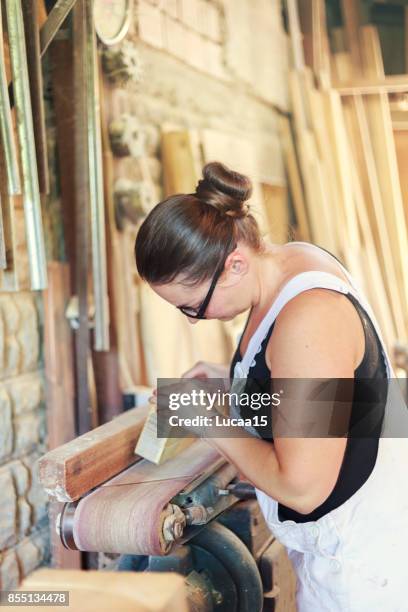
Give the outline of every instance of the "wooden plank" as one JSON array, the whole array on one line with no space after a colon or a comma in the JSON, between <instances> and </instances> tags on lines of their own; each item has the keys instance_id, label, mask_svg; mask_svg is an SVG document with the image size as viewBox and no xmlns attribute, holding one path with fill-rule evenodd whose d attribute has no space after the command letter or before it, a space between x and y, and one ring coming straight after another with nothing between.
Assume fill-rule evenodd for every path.
<instances>
[{"instance_id":1,"label":"wooden plank","mask_svg":"<svg viewBox=\"0 0 408 612\"><path fill-rule=\"evenodd\" d=\"M358 2L355 0L341 0L341 7L345 28L345 32L349 50L351 55L356 74L361 74L362 62L361 51L359 43L359 36L360 16Z\"/></svg>"},{"instance_id":2,"label":"wooden plank","mask_svg":"<svg viewBox=\"0 0 408 612\"><path fill-rule=\"evenodd\" d=\"M365 270L365 279L368 292L369 302L378 320L382 335L390 355L393 355L393 349L396 339L396 333L389 300L386 291L386 284L383 277L374 241L368 216L359 177L357 173L357 164L352 163L350 166L351 170L354 194L359 225L361 229L362 240L364 247L361 251L362 262ZM350 158L353 158L352 146L349 150Z\"/></svg>"},{"instance_id":3,"label":"wooden plank","mask_svg":"<svg viewBox=\"0 0 408 612\"><path fill-rule=\"evenodd\" d=\"M44 304L44 345L47 415L48 447L52 449L73 439L76 435L75 424L75 396L73 372L73 359L72 332L65 315L65 311L71 294L69 274L69 265L63 262L52 261L48 263L49 287L43 292Z\"/></svg>"},{"instance_id":4,"label":"wooden plank","mask_svg":"<svg viewBox=\"0 0 408 612\"><path fill-rule=\"evenodd\" d=\"M197 182L200 177L200 170L195 155L194 150L198 142L194 142L194 136L193 132L185 130L162 131L162 155L164 167L163 172L164 192L166 196L178 193L187 193L194 192Z\"/></svg>"},{"instance_id":5,"label":"wooden plank","mask_svg":"<svg viewBox=\"0 0 408 612\"><path fill-rule=\"evenodd\" d=\"M285 117L281 116L278 120L279 130L284 157L284 161L289 181L289 186L291 193L293 203L297 222L297 236L299 240L310 241L311 237L309 222L306 206L302 181L300 174L298 161L294 144L292 132L289 120Z\"/></svg>"},{"instance_id":6,"label":"wooden plank","mask_svg":"<svg viewBox=\"0 0 408 612\"><path fill-rule=\"evenodd\" d=\"M305 63L302 41L302 34L300 26L298 10L297 0L287 0L287 6L290 40L292 52L292 65L295 70L303 70Z\"/></svg>"},{"instance_id":7,"label":"wooden plank","mask_svg":"<svg viewBox=\"0 0 408 612\"><path fill-rule=\"evenodd\" d=\"M407 171L408 165L408 125L406 130L399 130L394 129L394 138L396 149L397 160L401 185L403 200L406 225L408 226L408 175Z\"/></svg>"},{"instance_id":8,"label":"wooden plank","mask_svg":"<svg viewBox=\"0 0 408 612\"><path fill-rule=\"evenodd\" d=\"M406 273L406 262L408 250L408 236L403 207L394 140L393 141L392 121L387 94L382 93L375 96L371 96L365 100L365 106L369 122L370 131L387 229L390 241L394 264L401 296L401 304L405 320L404 338L407 338L408 330L408 277ZM384 77L384 71L377 29L372 26L364 26L361 31L362 52L365 70L368 75L380 78Z\"/></svg>"},{"instance_id":9,"label":"wooden plank","mask_svg":"<svg viewBox=\"0 0 408 612\"><path fill-rule=\"evenodd\" d=\"M348 218L351 216L347 186L346 170L342 164L336 165L339 154L341 157L341 113L337 121L333 122L333 113L332 109L335 102L333 98L334 93L330 90L319 90L314 87L311 78L305 81L305 92L310 110L311 124L315 138L319 163L322 169L322 178L325 197L324 207L331 227L331 233L333 241L332 251L342 256L345 251L349 251L349 247L354 247L358 241L353 239L353 233L356 225ZM345 250L345 241L349 243Z\"/></svg>"},{"instance_id":10,"label":"wooden plank","mask_svg":"<svg viewBox=\"0 0 408 612\"><path fill-rule=\"evenodd\" d=\"M156 407L152 406L147 416L145 424L136 444L135 451L136 454L158 465L166 462L166 461L175 457L183 450L195 442L195 437L177 438L179 437L157 438L157 431L158 428Z\"/></svg>"},{"instance_id":11,"label":"wooden plank","mask_svg":"<svg viewBox=\"0 0 408 612\"><path fill-rule=\"evenodd\" d=\"M304 70L303 74L292 70L289 76L289 83L293 110L297 149L299 156L299 162L305 189L308 215L312 239L316 244L335 252L337 247L336 232L332 211L328 205L326 196L327 182L322 164L319 156L314 132L309 127L309 117L311 122L312 115L309 98L306 91L310 88L310 80ZM307 108L308 118L305 112Z\"/></svg>"},{"instance_id":12,"label":"wooden plank","mask_svg":"<svg viewBox=\"0 0 408 612\"><path fill-rule=\"evenodd\" d=\"M356 206L358 215L364 215L366 226L361 224L361 231L363 242L367 231L372 236L374 248L381 271L382 283L387 290L393 321L392 328L387 324L389 331L388 335L390 339L397 333L404 334L404 321L396 273L393 260L389 235L386 229L385 213L383 208L369 127L363 100L359 94L342 100L342 101L351 154L357 169L362 193L362 197L357 197ZM334 55L339 78L348 78L353 71L351 55L342 53ZM365 211L359 210L363 204ZM354 180L355 186L354 190L358 189Z\"/></svg>"},{"instance_id":13,"label":"wooden plank","mask_svg":"<svg viewBox=\"0 0 408 612\"><path fill-rule=\"evenodd\" d=\"M347 236L348 246L352 248L357 255L360 243L360 235L358 231L358 227L356 209L353 197L353 193L351 181L351 173L348 152L347 134L345 128L343 110L340 97L333 89L324 94L324 105L328 116L329 130L329 138L332 145L337 182L340 198L341 206L343 210L343 221Z\"/></svg>"},{"instance_id":14,"label":"wooden plank","mask_svg":"<svg viewBox=\"0 0 408 612\"><path fill-rule=\"evenodd\" d=\"M64 570L41 568L31 573L20 585L19 590L32 591L69 591L69 607L73 610L84 612L110 612L115 609L124 612L188 612L184 577L173 572L145 572L141 573L128 571ZM52 611L60 610L60 606L47 605L47 610ZM31 610L32 606L22 606L18 608L26 612Z\"/></svg>"},{"instance_id":15,"label":"wooden plank","mask_svg":"<svg viewBox=\"0 0 408 612\"><path fill-rule=\"evenodd\" d=\"M351 79L342 83L335 83L334 86L338 93L343 96L356 95L377 95L381 93L391 93L408 92L408 75L402 74L404 75L383 75L375 76L364 75L364 77Z\"/></svg>"},{"instance_id":16,"label":"wooden plank","mask_svg":"<svg viewBox=\"0 0 408 612\"><path fill-rule=\"evenodd\" d=\"M139 458L134 455L135 444L144 424L149 406L132 409L125 412L111 421L92 430L57 448L50 451L39 460L39 476L41 484L50 496L64 502L77 500L83 495L115 475L135 462Z\"/></svg>"},{"instance_id":17,"label":"wooden plank","mask_svg":"<svg viewBox=\"0 0 408 612\"><path fill-rule=\"evenodd\" d=\"M292 229L290 225L290 220L288 196L288 190L286 186L280 185L274 185L262 182L261 187L265 206L269 220L269 225L271 229L271 236L274 243L284 244L292 239Z\"/></svg>"},{"instance_id":18,"label":"wooden plank","mask_svg":"<svg viewBox=\"0 0 408 612\"><path fill-rule=\"evenodd\" d=\"M330 86L330 53L326 22L326 10L324 0L307 0L302 2L298 3L300 21L303 34L303 44L306 64L312 69L315 76L320 87L324 89Z\"/></svg>"}]
</instances>

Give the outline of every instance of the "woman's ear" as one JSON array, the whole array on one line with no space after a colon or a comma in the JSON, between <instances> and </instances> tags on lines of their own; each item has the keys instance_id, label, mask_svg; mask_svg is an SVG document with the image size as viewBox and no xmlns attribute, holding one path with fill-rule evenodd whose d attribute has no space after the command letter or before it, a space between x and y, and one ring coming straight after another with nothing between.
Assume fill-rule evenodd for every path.
<instances>
[{"instance_id":1,"label":"woman's ear","mask_svg":"<svg viewBox=\"0 0 408 612\"><path fill-rule=\"evenodd\" d=\"M246 258L243 254L238 251L234 251L236 252L231 253L229 257L226 262L224 273L224 285L235 284L248 269L248 263Z\"/></svg>"}]
</instances>

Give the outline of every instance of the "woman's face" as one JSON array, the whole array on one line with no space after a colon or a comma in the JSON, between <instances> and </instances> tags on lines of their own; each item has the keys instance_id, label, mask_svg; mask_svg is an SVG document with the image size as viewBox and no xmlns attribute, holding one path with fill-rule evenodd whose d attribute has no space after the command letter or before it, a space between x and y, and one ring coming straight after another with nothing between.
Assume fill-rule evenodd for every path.
<instances>
[{"instance_id":1,"label":"woman's face","mask_svg":"<svg viewBox=\"0 0 408 612\"><path fill-rule=\"evenodd\" d=\"M226 321L230 320L251 306L251 293L249 287L250 279L247 255L238 247L227 258L223 274L219 278L205 312L205 318ZM211 279L208 279L199 285L193 287L189 287L182 284L177 276L173 282L164 284L150 284L151 288L161 297L176 307L183 306L198 309L204 300L210 287ZM186 316L191 324L196 323L200 320Z\"/></svg>"}]
</instances>

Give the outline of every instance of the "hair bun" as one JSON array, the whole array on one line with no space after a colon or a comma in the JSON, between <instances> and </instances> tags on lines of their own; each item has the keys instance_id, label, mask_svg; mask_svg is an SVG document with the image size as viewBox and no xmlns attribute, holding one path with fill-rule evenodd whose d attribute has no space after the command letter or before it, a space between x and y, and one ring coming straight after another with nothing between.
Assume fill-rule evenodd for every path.
<instances>
[{"instance_id":1,"label":"hair bun","mask_svg":"<svg viewBox=\"0 0 408 612\"><path fill-rule=\"evenodd\" d=\"M241 218L246 216L249 211L249 206L245 203L250 197L252 193L252 183L248 177L230 169L220 162L210 162L205 165L203 169L203 178L198 183L196 190L196 194L198 198L213 206L226 215L236 218Z\"/></svg>"}]
</instances>

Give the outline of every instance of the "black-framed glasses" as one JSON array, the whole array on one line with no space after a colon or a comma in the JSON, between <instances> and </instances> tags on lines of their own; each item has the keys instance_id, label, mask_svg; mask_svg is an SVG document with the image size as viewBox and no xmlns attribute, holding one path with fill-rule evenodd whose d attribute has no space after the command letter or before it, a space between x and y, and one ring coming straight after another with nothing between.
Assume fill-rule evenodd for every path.
<instances>
[{"instance_id":1,"label":"black-framed glasses","mask_svg":"<svg viewBox=\"0 0 408 612\"><path fill-rule=\"evenodd\" d=\"M236 248L236 244L231 240L228 245L226 252L220 264L217 268L212 278L210 286L208 291L204 299L198 308L192 308L188 306L178 306L177 308L184 314L188 317L201 320L206 319L205 312L211 299L213 293L215 289L217 283L224 269L225 263L227 258L232 251ZM230 247L232 242L232 248Z\"/></svg>"}]
</instances>

